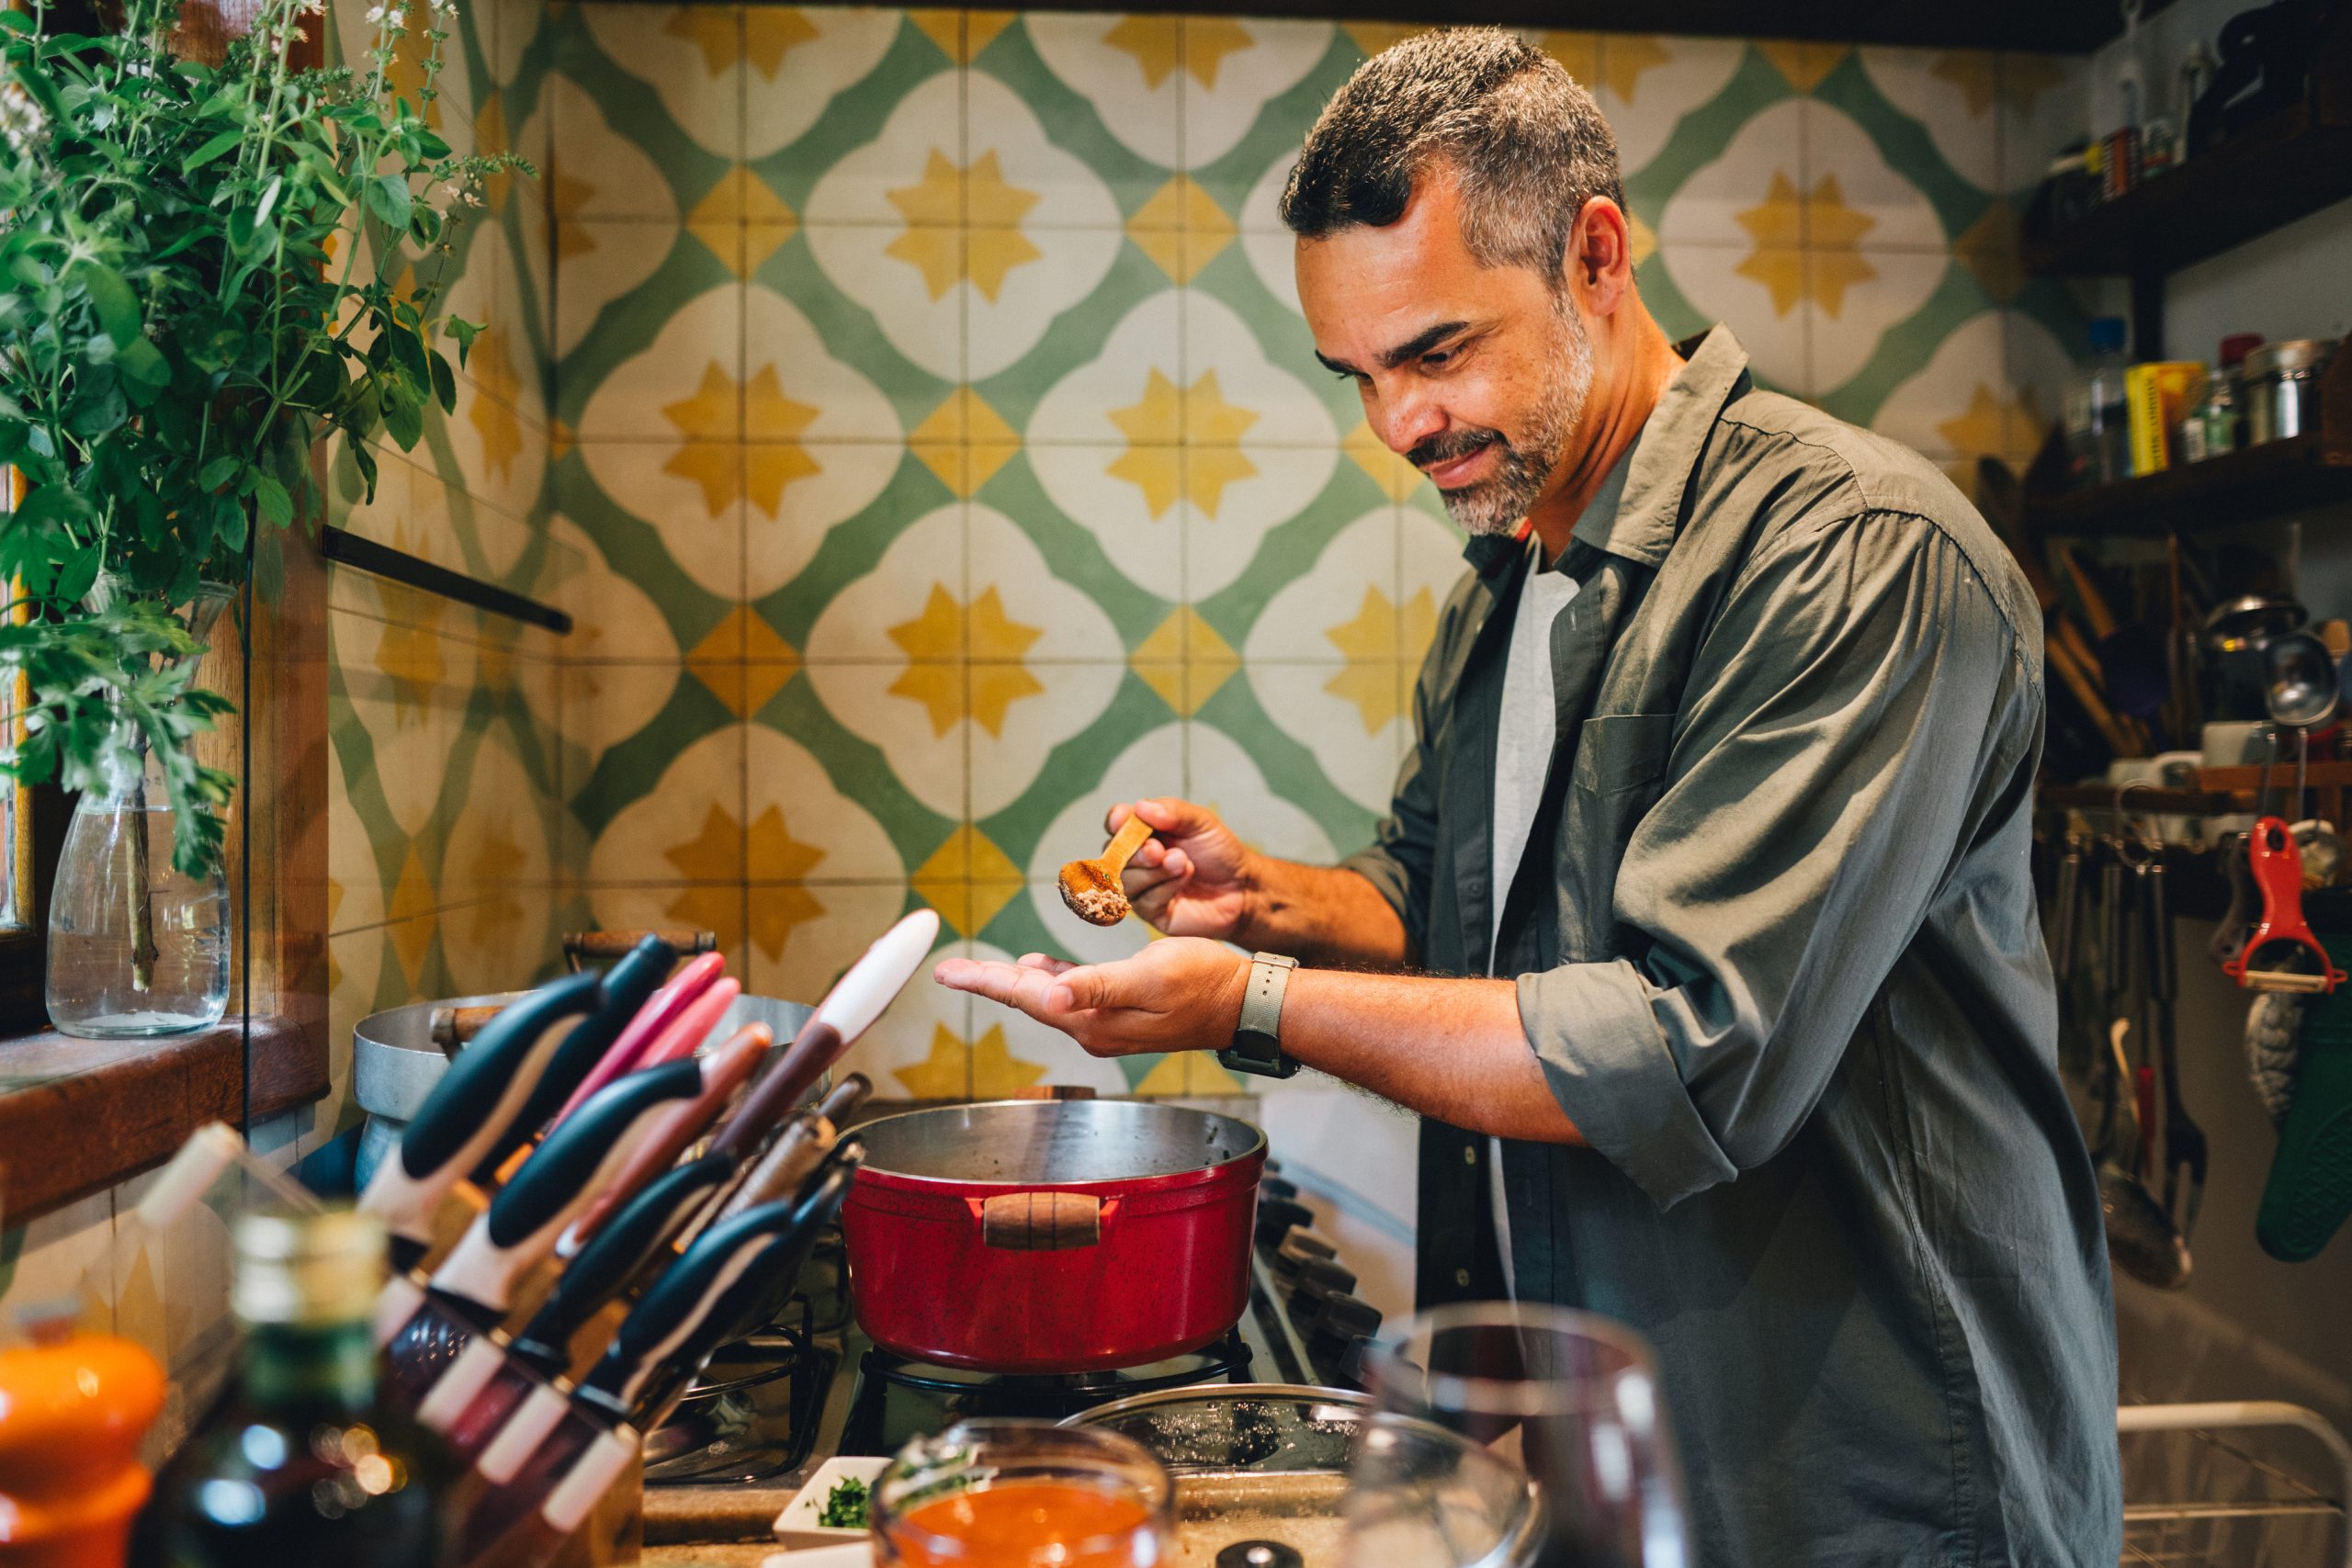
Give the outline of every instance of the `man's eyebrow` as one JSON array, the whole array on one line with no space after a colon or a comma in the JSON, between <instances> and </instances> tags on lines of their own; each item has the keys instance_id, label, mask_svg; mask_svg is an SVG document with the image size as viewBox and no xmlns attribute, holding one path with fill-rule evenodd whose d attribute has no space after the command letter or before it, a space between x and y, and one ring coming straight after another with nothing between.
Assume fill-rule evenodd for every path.
<instances>
[{"instance_id":1,"label":"man's eyebrow","mask_svg":"<svg viewBox=\"0 0 2352 1568\"><path fill-rule=\"evenodd\" d=\"M1450 321L1429 327L1406 343L1382 352L1377 357L1382 367L1393 369L1424 355L1447 339L1468 329L1471 323L1464 321ZM1316 357L1327 368L1342 377L1362 374L1354 366L1332 358L1317 351Z\"/></svg>"}]
</instances>

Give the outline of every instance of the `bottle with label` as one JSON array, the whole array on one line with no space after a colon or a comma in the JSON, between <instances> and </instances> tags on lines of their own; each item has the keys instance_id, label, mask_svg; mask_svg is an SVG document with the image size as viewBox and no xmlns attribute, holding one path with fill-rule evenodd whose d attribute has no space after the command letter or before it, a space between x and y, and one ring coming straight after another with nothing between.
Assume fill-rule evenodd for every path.
<instances>
[{"instance_id":1,"label":"bottle with label","mask_svg":"<svg viewBox=\"0 0 2352 1568\"><path fill-rule=\"evenodd\" d=\"M460 1470L435 1435L379 1407L371 1313L387 1268L382 1226L370 1216L341 1210L315 1214L248 1213L236 1223L232 1308L246 1334L237 1388L163 1470L134 1536L131 1562L141 1568L230 1568L234 1565L316 1563L339 1568L435 1568L453 1561L451 1528L462 1510L455 1493Z\"/></svg>"},{"instance_id":2,"label":"bottle with label","mask_svg":"<svg viewBox=\"0 0 2352 1568\"><path fill-rule=\"evenodd\" d=\"M2259 333L2236 333L2222 339L2216 364L2206 378L2205 396L2199 407L2182 423L2182 445L2185 459L2193 462L2245 446L2242 387L2243 361L2250 351L2263 343Z\"/></svg>"},{"instance_id":3,"label":"bottle with label","mask_svg":"<svg viewBox=\"0 0 2352 1568\"><path fill-rule=\"evenodd\" d=\"M2068 389L2064 413L2069 479L2077 488L2117 482L2132 474L2124 347L2126 325L2121 317L2095 319L2090 327L2091 357L2079 366Z\"/></svg>"}]
</instances>

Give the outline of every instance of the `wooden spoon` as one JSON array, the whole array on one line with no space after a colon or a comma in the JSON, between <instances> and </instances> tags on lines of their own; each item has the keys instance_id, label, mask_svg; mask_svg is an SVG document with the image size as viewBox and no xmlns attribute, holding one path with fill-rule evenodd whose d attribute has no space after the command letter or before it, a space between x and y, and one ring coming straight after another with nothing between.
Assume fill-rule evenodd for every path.
<instances>
[{"instance_id":1,"label":"wooden spoon","mask_svg":"<svg viewBox=\"0 0 2352 1568\"><path fill-rule=\"evenodd\" d=\"M1120 883L1121 875L1129 859L1152 832L1139 815L1131 815L1098 859L1071 861L1061 868L1058 880L1060 893L1069 908L1081 919L1100 926L1116 926L1131 910Z\"/></svg>"}]
</instances>

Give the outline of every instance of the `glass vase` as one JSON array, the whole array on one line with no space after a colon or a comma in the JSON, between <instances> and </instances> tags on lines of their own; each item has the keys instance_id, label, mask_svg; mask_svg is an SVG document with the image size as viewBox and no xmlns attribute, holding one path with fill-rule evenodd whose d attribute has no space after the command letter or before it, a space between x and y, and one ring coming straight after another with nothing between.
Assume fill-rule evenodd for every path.
<instances>
[{"instance_id":1,"label":"glass vase","mask_svg":"<svg viewBox=\"0 0 2352 1568\"><path fill-rule=\"evenodd\" d=\"M188 876L173 864L178 835L160 759L135 739L130 751L137 761L80 796L60 855L49 914L46 998L52 1025L63 1033L86 1038L153 1037L210 1027L224 1016L229 989L230 907L225 870L218 862L199 876ZM178 613L198 645L207 644L232 593L227 588L207 584Z\"/></svg>"},{"instance_id":2,"label":"glass vase","mask_svg":"<svg viewBox=\"0 0 2352 1568\"><path fill-rule=\"evenodd\" d=\"M47 1003L53 1027L69 1035L91 1038L161 1035L205 1028L222 1019L229 991L229 899L224 870L216 863L205 874L190 877L172 863L177 835L158 759L142 753L141 770L109 788L82 795L63 844L51 896L48 940Z\"/></svg>"}]
</instances>

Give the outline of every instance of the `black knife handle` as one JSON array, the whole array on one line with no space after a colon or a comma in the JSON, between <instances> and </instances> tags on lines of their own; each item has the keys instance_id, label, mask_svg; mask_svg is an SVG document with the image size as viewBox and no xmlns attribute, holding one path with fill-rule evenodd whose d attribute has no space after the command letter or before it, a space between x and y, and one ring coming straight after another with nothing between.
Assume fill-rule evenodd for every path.
<instances>
[{"instance_id":1,"label":"black knife handle","mask_svg":"<svg viewBox=\"0 0 2352 1568\"><path fill-rule=\"evenodd\" d=\"M567 1267L556 1289L514 1342L510 1353L550 1376L561 1371L570 1360L569 1343L572 1337L672 1242L702 1206L731 1178L737 1162L724 1154L710 1154L669 1171L646 1187L592 1237Z\"/></svg>"},{"instance_id":2,"label":"black knife handle","mask_svg":"<svg viewBox=\"0 0 2352 1568\"><path fill-rule=\"evenodd\" d=\"M546 1123L566 1101L667 976L676 961L675 950L657 936L647 936L603 975L601 1004L563 1039L519 1113L474 1170L475 1180L483 1181L526 1139Z\"/></svg>"},{"instance_id":3,"label":"black knife handle","mask_svg":"<svg viewBox=\"0 0 2352 1568\"><path fill-rule=\"evenodd\" d=\"M502 1247L512 1246L557 1221L570 1209L593 1196L598 1169L673 1100L691 1100L702 1091L703 1066L699 1059L683 1058L656 1066L629 1073L597 1092L533 1152L491 1205L483 1219L490 1240Z\"/></svg>"}]
</instances>

